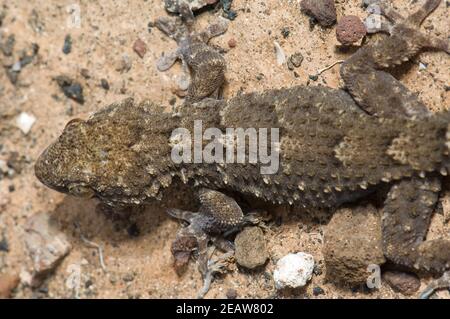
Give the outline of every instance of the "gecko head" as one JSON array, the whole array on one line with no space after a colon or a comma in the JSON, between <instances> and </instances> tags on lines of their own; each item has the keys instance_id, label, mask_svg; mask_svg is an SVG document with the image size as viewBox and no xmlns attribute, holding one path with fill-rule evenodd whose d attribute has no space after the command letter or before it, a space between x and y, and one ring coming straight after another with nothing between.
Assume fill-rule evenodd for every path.
<instances>
[{"instance_id":1,"label":"gecko head","mask_svg":"<svg viewBox=\"0 0 450 319\"><path fill-rule=\"evenodd\" d=\"M96 194L90 186L92 173L88 168L88 157L87 159L88 149L86 123L79 119L72 119L66 126L60 137L46 149L39 157L35 165L35 175L42 183L51 188L60 192L67 193L81 197L92 197Z\"/></svg>"},{"instance_id":2,"label":"gecko head","mask_svg":"<svg viewBox=\"0 0 450 319\"><path fill-rule=\"evenodd\" d=\"M159 185L165 185L170 182L169 163L165 158L170 158L170 150L169 141L172 125L169 114L163 112L150 102L144 102L138 105L134 103L132 99L128 99L119 103L113 104L99 111L86 120L72 120L67 124L59 138L42 153L35 164L35 174L40 181L47 186L57 191L80 197L97 197L105 201L137 204L144 198L150 197L159 190Z\"/></svg>"}]
</instances>

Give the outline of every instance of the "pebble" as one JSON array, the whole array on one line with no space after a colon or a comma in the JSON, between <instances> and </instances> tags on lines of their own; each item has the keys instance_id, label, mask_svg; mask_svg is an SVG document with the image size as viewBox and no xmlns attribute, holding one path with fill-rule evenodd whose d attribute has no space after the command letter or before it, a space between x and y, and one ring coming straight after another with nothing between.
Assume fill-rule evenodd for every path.
<instances>
[{"instance_id":1,"label":"pebble","mask_svg":"<svg viewBox=\"0 0 450 319\"><path fill-rule=\"evenodd\" d=\"M290 33L290 31L288 27L284 27L283 29L282 27L281 33L283 37L284 39L285 37L285 39L289 37Z\"/></svg>"},{"instance_id":2,"label":"pebble","mask_svg":"<svg viewBox=\"0 0 450 319\"><path fill-rule=\"evenodd\" d=\"M56 227L48 214L44 213L38 213L29 218L26 224L25 232L25 244L33 262L33 274L32 285L36 287L40 285L45 276L54 270L61 261L70 251L72 247L66 235Z\"/></svg>"},{"instance_id":3,"label":"pebble","mask_svg":"<svg viewBox=\"0 0 450 319\"><path fill-rule=\"evenodd\" d=\"M31 130L32 127L36 121L36 117L31 114L25 112L21 112L16 118L15 125L21 130L23 134L27 135Z\"/></svg>"},{"instance_id":4,"label":"pebble","mask_svg":"<svg viewBox=\"0 0 450 319\"><path fill-rule=\"evenodd\" d=\"M137 39L134 44L133 46L133 50L138 54L140 58L143 58L145 55L147 51L147 49L146 45L141 39Z\"/></svg>"},{"instance_id":5,"label":"pebble","mask_svg":"<svg viewBox=\"0 0 450 319\"><path fill-rule=\"evenodd\" d=\"M15 274L14 275L8 274L0 274L0 299L10 298L13 290L17 287L20 281L19 275Z\"/></svg>"},{"instance_id":6,"label":"pebble","mask_svg":"<svg viewBox=\"0 0 450 319\"><path fill-rule=\"evenodd\" d=\"M208 5L214 4L218 2L218 0L187 0L185 2L193 12L198 10ZM179 6L180 0L164 0L165 9L170 12L175 13L179 13Z\"/></svg>"},{"instance_id":7,"label":"pebble","mask_svg":"<svg viewBox=\"0 0 450 319\"><path fill-rule=\"evenodd\" d=\"M72 49L72 40L71 35L66 35L64 41L63 49L62 50L65 55L70 54L70 53Z\"/></svg>"},{"instance_id":8,"label":"pebble","mask_svg":"<svg viewBox=\"0 0 450 319\"><path fill-rule=\"evenodd\" d=\"M268 258L268 254L264 234L260 227L246 227L236 236L235 241L235 255L236 261L239 265L248 269L253 269L258 267L264 265Z\"/></svg>"},{"instance_id":9,"label":"pebble","mask_svg":"<svg viewBox=\"0 0 450 319\"><path fill-rule=\"evenodd\" d=\"M301 10L308 15L313 17L321 26L325 27L329 27L336 23L337 16L336 12L336 8L333 0L302 0L301 5Z\"/></svg>"},{"instance_id":10,"label":"pebble","mask_svg":"<svg viewBox=\"0 0 450 319\"><path fill-rule=\"evenodd\" d=\"M55 78L59 86L62 90L65 95L66 96L81 104L85 103L84 102L83 89L81 85L77 82L64 75L62 75Z\"/></svg>"},{"instance_id":11,"label":"pebble","mask_svg":"<svg viewBox=\"0 0 450 319\"><path fill-rule=\"evenodd\" d=\"M313 295L316 296L322 295L326 293L324 291L321 287L316 286L318 287L314 287L313 290Z\"/></svg>"},{"instance_id":12,"label":"pebble","mask_svg":"<svg viewBox=\"0 0 450 319\"><path fill-rule=\"evenodd\" d=\"M116 68L115 68L117 72L127 72L131 69L132 65L132 63L130 57L126 54L125 54L118 60L116 64Z\"/></svg>"},{"instance_id":13,"label":"pebble","mask_svg":"<svg viewBox=\"0 0 450 319\"><path fill-rule=\"evenodd\" d=\"M356 285L366 284L371 274L368 270L369 265L382 265L385 261L382 246L381 217L376 209L372 205L358 207L352 210L347 208L340 209L334 213L332 218L326 228L324 235L324 242L323 251L328 280L338 283L346 283Z\"/></svg>"},{"instance_id":14,"label":"pebble","mask_svg":"<svg viewBox=\"0 0 450 319\"><path fill-rule=\"evenodd\" d=\"M235 39L233 38L228 41L228 45L231 49L232 48L236 47L237 43Z\"/></svg>"},{"instance_id":15,"label":"pebble","mask_svg":"<svg viewBox=\"0 0 450 319\"><path fill-rule=\"evenodd\" d=\"M336 28L336 36L338 41L344 45L350 45L361 40L365 36L367 32L366 27L359 17L353 15L349 15L341 18Z\"/></svg>"},{"instance_id":16,"label":"pebble","mask_svg":"<svg viewBox=\"0 0 450 319\"><path fill-rule=\"evenodd\" d=\"M283 257L277 262L273 277L275 282L276 289L293 288L297 288L304 287L311 278L313 273L314 265L314 259L312 255L302 252L294 254L289 254Z\"/></svg>"},{"instance_id":17,"label":"pebble","mask_svg":"<svg viewBox=\"0 0 450 319\"><path fill-rule=\"evenodd\" d=\"M9 252L9 245L6 237L2 236L2 239L0 241L0 251L3 252Z\"/></svg>"},{"instance_id":18,"label":"pebble","mask_svg":"<svg viewBox=\"0 0 450 319\"><path fill-rule=\"evenodd\" d=\"M236 299L237 297L237 291L234 289L228 289L226 293L227 300L228 299Z\"/></svg>"},{"instance_id":19,"label":"pebble","mask_svg":"<svg viewBox=\"0 0 450 319\"><path fill-rule=\"evenodd\" d=\"M20 72L22 67L21 63L22 62L18 61L16 62L15 62L11 68L11 71L16 72Z\"/></svg>"},{"instance_id":20,"label":"pebble","mask_svg":"<svg viewBox=\"0 0 450 319\"><path fill-rule=\"evenodd\" d=\"M130 282L134 281L135 277L136 276L132 273L129 273L125 274L123 278L122 278L124 282Z\"/></svg>"},{"instance_id":21,"label":"pebble","mask_svg":"<svg viewBox=\"0 0 450 319\"><path fill-rule=\"evenodd\" d=\"M82 68L80 72L81 75L86 79L90 79L91 75L90 77L90 73L88 69L84 68Z\"/></svg>"},{"instance_id":22,"label":"pebble","mask_svg":"<svg viewBox=\"0 0 450 319\"><path fill-rule=\"evenodd\" d=\"M110 88L109 82L105 79L101 79L101 85L104 90L109 90Z\"/></svg>"},{"instance_id":23,"label":"pebble","mask_svg":"<svg viewBox=\"0 0 450 319\"><path fill-rule=\"evenodd\" d=\"M405 295L412 295L416 293L419 289L421 284L419 278L414 274L397 271L387 271L383 274L382 278L394 291L399 292Z\"/></svg>"},{"instance_id":24,"label":"pebble","mask_svg":"<svg viewBox=\"0 0 450 319\"><path fill-rule=\"evenodd\" d=\"M422 71L427 69L428 65L426 63L420 62L419 63L419 70Z\"/></svg>"},{"instance_id":25,"label":"pebble","mask_svg":"<svg viewBox=\"0 0 450 319\"><path fill-rule=\"evenodd\" d=\"M298 52L291 55L290 60L293 65L293 66L297 68L301 66L302 63L304 58L302 54L299 52Z\"/></svg>"}]
</instances>

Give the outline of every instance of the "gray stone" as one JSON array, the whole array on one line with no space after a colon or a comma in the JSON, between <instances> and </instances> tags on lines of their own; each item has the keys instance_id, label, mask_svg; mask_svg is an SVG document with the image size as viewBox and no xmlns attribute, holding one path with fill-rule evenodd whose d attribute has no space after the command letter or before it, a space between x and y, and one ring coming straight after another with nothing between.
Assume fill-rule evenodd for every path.
<instances>
[{"instance_id":1,"label":"gray stone","mask_svg":"<svg viewBox=\"0 0 450 319\"><path fill-rule=\"evenodd\" d=\"M265 239L262 230L258 227L246 227L236 236L235 243L235 257L238 264L246 268L251 269L264 265L268 257Z\"/></svg>"},{"instance_id":2,"label":"gray stone","mask_svg":"<svg viewBox=\"0 0 450 319\"><path fill-rule=\"evenodd\" d=\"M371 274L368 270L369 265L382 265L385 261L382 246L381 218L378 212L374 207L369 205L364 207L358 207L351 210L346 208L338 210L333 216L326 228L324 239L324 246L323 250L325 262L327 270L327 278L333 282L353 284L365 284Z\"/></svg>"}]
</instances>

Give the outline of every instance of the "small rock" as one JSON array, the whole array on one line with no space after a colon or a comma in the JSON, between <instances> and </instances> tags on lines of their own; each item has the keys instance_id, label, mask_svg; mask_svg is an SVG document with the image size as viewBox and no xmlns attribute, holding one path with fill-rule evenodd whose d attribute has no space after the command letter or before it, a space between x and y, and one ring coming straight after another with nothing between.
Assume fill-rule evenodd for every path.
<instances>
[{"instance_id":1,"label":"small rock","mask_svg":"<svg viewBox=\"0 0 450 319\"><path fill-rule=\"evenodd\" d=\"M355 285L366 284L368 279L371 274L368 270L368 265L382 265L385 261L382 245L381 219L379 213L374 207L369 205L364 207L359 207L352 210L346 208L340 209L334 213L332 218L326 228L324 236L324 245L323 250L327 273L327 278L338 283L347 283Z\"/></svg>"},{"instance_id":2,"label":"small rock","mask_svg":"<svg viewBox=\"0 0 450 319\"><path fill-rule=\"evenodd\" d=\"M421 284L419 278L414 274L397 271L387 271L382 275L383 280L389 284L389 285L394 291L399 292L405 295L412 295L416 293L419 289Z\"/></svg>"},{"instance_id":3,"label":"small rock","mask_svg":"<svg viewBox=\"0 0 450 319\"><path fill-rule=\"evenodd\" d=\"M292 71L295 69L295 68L291 60L289 59L288 58L287 65L288 69Z\"/></svg>"},{"instance_id":4,"label":"small rock","mask_svg":"<svg viewBox=\"0 0 450 319\"><path fill-rule=\"evenodd\" d=\"M427 69L428 65L426 63L420 62L419 63L419 71L422 71Z\"/></svg>"},{"instance_id":5,"label":"small rock","mask_svg":"<svg viewBox=\"0 0 450 319\"><path fill-rule=\"evenodd\" d=\"M228 289L226 293L227 300L228 299L236 299L237 297L237 291L234 289Z\"/></svg>"},{"instance_id":6,"label":"small rock","mask_svg":"<svg viewBox=\"0 0 450 319\"><path fill-rule=\"evenodd\" d=\"M64 42L63 49L62 50L65 55L66 53L66 55L70 53L72 48L72 40L71 35L66 35L65 40L64 38Z\"/></svg>"},{"instance_id":7,"label":"small rock","mask_svg":"<svg viewBox=\"0 0 450 319\"><path fill-rule=\"evenodd\" d=\"M33 261L33 267L34 269L32 285L37 286L41 283L42 279L54 270L61 261L71 250L71 245L65 234L58 230L53 221L47 213L40 213L33 216L28 220L26 225L25 242L28 251Z\"/></svg>"},{"instance_id":8,"label":"small rock","mask_svg":"<svg viewBox=\"0 0 450 319\"><path fill-rule=\"evenodd\" d=\"M295 67L300 67L303 61L303 55L299 52L298 52L294 54L290 57L290 59Z\"/></svg>"},{"instance_id":9,"label":"small rock","mask_svg":"<svg viewBox=\"0 0 450 319\"><path fill-rule=\"evenodd\" d=\"M81 104L84 104L83 88L82 87L79 83L73 80L66 76L62 75L55 78L59 86L62 90L65 95L66 96Z\"/></svg>"},{"instance_id":10,"label":"small rock","mask_svg":"<svg viewBox=\"0 0 450 319\"><path fill-rule=\"evenodd\" d=\"M353 15L349 15L343 17L338 23L336 30L336 36L338 41L344 45L350 45L361 40L365 36L367 32L366 27L359 17Z\"/></svg>"},{"instance_id":11,"label":"small rock","mask_svg":"<svg viewBox=\"0 0 450 319\"><path fill-rule=\"evenodd\" d=\"M109 90L110 88L109 82L105 79L101 79L101 85L104 90Z\"/></svg>"},{"instance_id":12,"label":"small rock","mask_svg":"<svg viewBox=\"0 0 450 319\"><path fill-rule=\"evenodd\" d=\"M7 240L6 237L2 236L2 239L0 241L0 252L9 252L9 245Z\"/></svg>"},{"instance_id":13,"label":"small rock","mask_svg":"<svg viewBox=\"0 0 450 319\"><path fill-rule=\"evenodd\" d=\"M147 51L147 49L146 45L141 39L137 39L134 44L133 46L133 50L138 54L140 58L143 58L145 55Z\"/></svg>"},{"instance_id":14,"label":"small rock","mask_svg":"<svg viewBox=\"0 0 450 319\"><path fill-rule=\"evenodd\" d=\"M117 72L127 72L131 69L132 65L131 60L129 56L125 54L126 55L123 55L121 59L118 60L116 64L116 68L115 68Z\"/></svg>"},{"instance_id":15,"label":"small rock","mask_svg":"<svg viewBox=\"0 0 450 319\"><path fill-rule=\"evenodd\" d=\"M228 41L228 45L231 49L232 48L236 47L237 43L235 39L233 38Z\"/></svg>"},{"instance_id":16,"label":"small rock","mask_svg":"<svg viewBox=\"0 0 450 319\"><path fill-rule=\"evenodd\" d=\"M314 287L313 290L313 295L316 296L323 295L325 293L323 289L321 287L317 286L318 287Z\"/></svg>"},{"instance_id":17,"label":"small rock","mask_svg":"<svg viewBox=\"0 0 450 319\"><path fill-rule=\"evenodd\" d=\"M246 227L236 236L235 241L235 254L236 262L240 265L246 268L251 269L264 265L268 257L265 238L262 230L258 227Z\"/></svg>"},{"instance_id":18,"label":"small rock","mask_svg":"<svg viewBox=\"0 0 450 319\"><path fill-rule=\"evenodd\" d=\"M189 7L193 12L198 10L208 5L214 4L218 2L218 0L184 0L184 1ZM174 13L180 13L180 0L164 0L165 9L169 12Z\"/></svg>"},{"instance_id":19,"label":"small rock","mask_svg":"<svg viewBox=\"0 0 450 319\"><path fill-rule=\"evenodd\" d=\"M7 161L7 165L8 169L11 169L18 174L20 174L28 162L26 157L23 155L21 155L17 152L14 151L10 153Z\"/></svg>"},{"instance_id":20,"label":"small rock","mask_svg":"<svg viewBox=\"0 0 450 319\"><path fill-rule=\"evenodd\" d=\"M16 72L20 72L22 67L21 63L22 62L18 61L16 62L15 62L11 68L11 71Z\"/></svg>"},{"instance_id":21,"label":"small rock","mask_svg":"<svg viewBox=\"0 0 450 319\"><path fill-rule=\"evenodd\" d=\"M284 64L286 61L286 56L283 50L278 42L274 41L275 52L276 54L277 64L280 65Z\"/></svg>"},{"instance_id":22,"label":"small rock","mask_svg":"<svg viewBox=\"0 0 450 319\"><path fill-rule=\"evenodd\" d=\"M16 274L13 275L9 274L0 274L0 299L3 299L10 298L13 290L17 287L20 281L20 277Z\"/></svg>"},{"instance_id":23,"label":"small rock","mask_svg":"<svg viewBox=\"0 0 450 319\"><path fill-rule=\"evenodd\" d=\"M297 288L304 287L311 278L313 273L314 265L314 259L312 255L302 252L294 254L289 254L283 257L277 262L273 277L275 282L276 289L291 288Z\"/></svg>"},{"instance_id":24,"label":"small rock","mask_svg":"<svg viewBox=\"0 0 450 319\"><path fill-rule=\"evenodd\" d=\"M124 282L130 282L134 281L135 277L134 273L128 273L126 274L125 274L123 278L122 278Z\"/></svg>"},{"instance_id":25,"label":"small rock","mask_svg":"<svg viewBox=\"0 0 450 319\"><path fill-rule=\"evenodd\" d=\"M325 27L329 27L335 24L337 18L335 5L333 0L302 0L301 5L301 10L308 15L312 16L321 26Z\"/></svg>"},{"instance_id":26,"label":"small rock","mask_svg":"<svg viewBox=\"0 0 450 319\"><path fill-rule=\"evenodd\" d=\"M91 78L89 70L85 68L82 68L80 72L80 73L85 79L89 79Z\"/></svg>"},{"instance_id":27,"label":"small rock","mask_svg":"<svg viewBox=\"0 0 450 319\"><path fill-rule=\"evenodd\" d=\"M284 27L283 29L282 27L281 33L283 37L283 38L287 39L290 34L290 31L288 27Z\"/></svg>"},{"instance_id":28,"label":"small rock","mask_svg":"<svg viewBox=\"0 0 450 319\"><path fill-rule=\"evenodd\" d=\"M31 114L29 114L25 112L21 112L16 118L16 122L15 123L17 127L21 130L23 134L27 135L36 121L36 118Z\"/></svg>"}]
</instances>

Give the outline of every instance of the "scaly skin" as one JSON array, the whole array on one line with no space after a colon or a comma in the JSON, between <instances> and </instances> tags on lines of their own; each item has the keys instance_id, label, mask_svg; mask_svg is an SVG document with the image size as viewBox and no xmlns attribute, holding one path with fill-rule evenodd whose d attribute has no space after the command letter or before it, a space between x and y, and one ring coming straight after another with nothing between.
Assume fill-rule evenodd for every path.
<instances>
[{"instance_id":1,"label":"scaly skin","mask_svg":"<svg viewBox=\"0 0 450 319\"><path fill-rule=\"evenodd\" d=\"M190 222L189 227L182 229L173 249L186 263L193 245L185 239L195 237L202 255L200 269L205 278L212 278L207 266L206 250L208 234L226 231L245 222L242 212L233 199L216 191L232 191L278 204L299 204L308 207L337 207L342 204L355 201L381 188L390 187L383 210L383 246L386 257L395 264L412 270L442 273L450 268L450 240L424 241L430 218L436 204L441 183L441 175L447 175L449 167L450 112L431 114L418 98L385 70L410 58L422 49L430 47L448 51L448 41L433 39L422 34L418 28L423 19L439 5L440 0L429 0L417 12L392 27L390 36L359 50L342 65L341 74L349 92L321 87L297 87L240 95L227 101L207 99L192 103L204 97L193 94L181 108L172 114L164 113L161 108L149 102L138 104L130 99L108 106L85 121L77 120L69 123L59 138L41 155L36 164L36 176L46 185L59 191L78 196L97 197L110 206L140 205L162 197L181 184L187 184L200 189L201 213L171 211L172 215ZM272 145L271 150L279 149L279 170L274 174L260 174L261 164L174 163L171 158L172 145L176 142L171 133L179 127L193 132L194 120L202 120L203 130L213 127L225 132L225 128L280 128L279 145ZM383 10L394 21L402 18L382 2ZM194 56L189 65L208 65L209 61ZM448 283L449 276L444 276L439 283L431 287L441 287ZM214 92L220 81L215 84L205 83L208 92ZM221 75L220 67L213 72ZM380 25L380 32L387 29ZM206 92L201 86L198 92Z\"/></svg>"}]
</instances>

